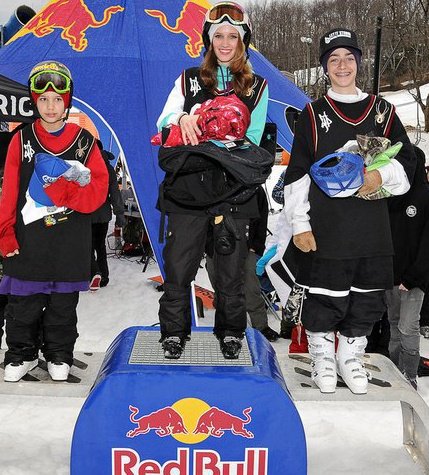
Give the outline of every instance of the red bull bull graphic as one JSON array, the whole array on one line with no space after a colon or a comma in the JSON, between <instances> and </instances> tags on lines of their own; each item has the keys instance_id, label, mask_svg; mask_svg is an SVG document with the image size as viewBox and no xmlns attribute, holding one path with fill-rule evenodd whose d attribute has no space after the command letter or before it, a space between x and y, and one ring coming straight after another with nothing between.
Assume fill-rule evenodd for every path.
<instances>
[{"instance_id":1,"label":"red bull bull graphic","mask_svg":"<svg viewBox=\"0 0 429 475\"><path fill-rule=\"evenodd\" d=\"M157 435L161 437L164 437L168 435L180 433L186 434L187 431L184 425L183 420L179 413L175 411L172 407L166 407L136 419L136 415L140 410L130 404L129 408L131 412L130 421L137 424L137 428L128 432L126 436L131 438L139 435L148 433L150 430L154 430Z\"/></svg>"},{"instance_id":2,"label":"red bull bull graphic","mask_svg":"<svg viewBox=\"0 0 429 475\"><path fill-rule=\"evenodd\" d=\"M110 6L105 9L101 20L97 20L92 12L87 5L84 0L52 0L19 31L9 42L10 43L23 36L28 34L32 34L39 38L44 37L54 32L55 28L62 30L61 34L61 38L68 42L68 43L73 50L80 52L84 51L88 45L88 40L86 37L86 30L89 28L99 28L107 25L110 21L113 14L124 11L124 7L117 5Z\"/></svg>"},{"instance_id":3,"label":"red bull bull graphic","mask_svg":"<svg viewBox=\"0 0 429 475\"><path fill-rule=\"evenodd\" d=\"M249 407L243 410L244 420L239 417L213 406L199 418L197 425L193 433L198 434L202 433L211 435L215 437L222 437L225 433L225 431L231 431L232 434L248 438L254 438L253 433L245 429L245 425L251 422L250 412L253 410Z\"/></svg>"},{"instance_id":4,"label":"red bull bull graphic","mask_svg":"<svg viewBox=\"0 0 429 475\"><path fill-rule=\"evenodd\" d=\"M227 430L233 435L253 439L255 435L244 427L252 421L250 414L253 408L249 407L242 411L244 419L231 413L214 406L210 407L206 402L196 398L184 398L167 407L162 408L148 414L137 417L139 410L136 406L129 405L130 414L129 418L132 423L136 424L137 428L128 431L126 436L130 438L148 433L152 430L160 437L171 435L179 441L190 444L198 443L210 436L218 438L224 436Z\"/></svg>"},{"instance_id":5,"label":"red bull bull graphic","mask_svg":"<svg viewBox=\"0 0 429 475\"><path fill-rule=\"evenodd\" d=\"M204 0L186 0L180 13L173 27L169 24L165 12L161 10L145 9L146 14L159 19L161 25L166 29L172 33L185 35L187 38L185 49L188 55L193 58L199 57L203 46L203 42L201 33L205 14L212 4Z\"/></svg>"},{"instance_id":6,"label":"red bull bull graphic","mask_svg":"<svg viewBox=\"0 0 429 475\"><path fill-rule=\"evenodd\" d=\"M154 364L135 363L133 349L146 347L152 355L152 341L159 345L159 329L151 327L132 327L121 333L107 351L96 381L80 413L73 436L71 459L71 475L265 475L306 475L306 452L304 432L299 416L287 390L272 348L260 333L251 329L246 330L247 350L251 352L253 364L244 366L204 365L197 362L184 365L174 365L155 359ZM216 341L211 329L194 329L191 341L198 346L198 339L206 341L207 333Z\"/></svg>"}]
</instances>

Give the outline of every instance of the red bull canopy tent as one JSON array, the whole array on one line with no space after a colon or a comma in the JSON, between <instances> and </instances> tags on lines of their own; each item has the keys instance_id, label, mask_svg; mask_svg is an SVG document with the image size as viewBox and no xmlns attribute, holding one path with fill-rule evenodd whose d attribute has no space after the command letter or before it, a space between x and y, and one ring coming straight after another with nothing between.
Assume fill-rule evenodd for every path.
<instances>
[{"instance_id":1,"label":"red bull canopy tent","mask_svg":"<svg viewBox=\"0 0 429 475\"><path fill-rule=\"evenodd\" d=\"M0 74L25 85L33 64L46 59L54 59L65 63L72 71L74 82L74 105L87 114L97 127L102 141L106 143L105 137L112 137L127 166L135 194L158 262L162 271L162 247L157 240L160 216L156 208L158 186L164 176L157 163L157 147L150 146L150 138L156 131L155 124L174 81L184 68L199 65L203 56L203 46L200 32L205 12L211 5L203 0L51 0L0 51ZM260 54L252 49L249 56L255 71L268 79L270 94L268 121L278 125L278 144L290 151L293 136L287 119L289 110L301 109L309 99Z\"/></svg>"}]
</instances>

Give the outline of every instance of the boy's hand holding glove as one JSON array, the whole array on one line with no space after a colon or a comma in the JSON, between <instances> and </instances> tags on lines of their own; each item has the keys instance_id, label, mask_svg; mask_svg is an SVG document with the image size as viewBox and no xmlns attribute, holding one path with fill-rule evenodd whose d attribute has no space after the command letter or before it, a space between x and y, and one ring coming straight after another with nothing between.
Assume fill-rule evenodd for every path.
<instances>
[{"instance_id":1,"label":"boy's hand holding glove","mask_svg":"<svg viewBox=\"0 0 429 475\"><path fill-rule=\"evenodd\" d=\"M368 164L365 168L364 183L356 195L358 198L362 198L368 200L372 200L385 198L391 196L391 193L382 187L382 176L377 170L391 163L391 159L395 157L398 154L402 147L402 142L397 142L396 144L387 148L371 157L367 156L365 160Z\"/></svg>"},{"instance_id":2,"label":"boy's hand holding glove","mask_svg":"<svg viewBox=\"0 0 429 475\"><path fill-rule=\"evenodd\" d=\"M357 195L359 198L368 199L376 199L374 198L367 198L368 196L372 196L373 193L378 193L381 188L382 183L382 179L380 173L376 170L372 170L364 172L364 181L363 185L359 189Z\"/></svg>"},{"instance_id":3,"label":"boy's hand holding glove","mask_svg":"<svg viewBox=\"0 0 429 475\"><path fill-rule=\"evenodd\" d=\"M66 160L64 161L70 165L70 167L62 176L68 181L73 181L80 185L79 186L83 187L89 184L91 180L91 171L80 162L77 160Z\"/></svg>"},{"instance_id":4,"label":"boy's hand holding glove","mask_svg":"<svg viewBox=\"0 0 429 475\"><path fill-rule=\"evenodd\" d=\"M33 173L30 179L28 190L32 199L41 205L50 207L55 205L51 199L46 193L46 189L62 177L69 181L75 181L81 186L87 185L90 181L90 170L81 163L76 160L67 161L54 155L46 153L36 153L34 160L34 168Z\"/></svg>"},{"instance_id":5,"label":"boy's hand holding glove","mask_svg":"<svg viewBox=\"0 0 429 475\"><path fill-rule=\"evenodd\" d=\"M277 251L277 245L273 245L275 246L270 247L257 262L256 265L256 273L258 276L262 276L264 274L266 265L275 255Z\"/></svg>"}]
</instances>

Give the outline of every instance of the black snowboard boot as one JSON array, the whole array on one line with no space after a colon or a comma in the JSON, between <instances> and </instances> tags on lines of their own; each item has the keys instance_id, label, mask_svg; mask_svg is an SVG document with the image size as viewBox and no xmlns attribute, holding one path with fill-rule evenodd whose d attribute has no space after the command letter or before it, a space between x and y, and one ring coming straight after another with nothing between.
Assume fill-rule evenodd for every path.
<instances>
[{"instance_id":1,"label":"black snowboard boot","mask_svg":"<svg viewBox=\"0 0 429 475\"><path fill-rule=\"evenodd\" d=\"M230 336L226 336L220 340L220 348L225 359L238 359L242 348L242 343L240 337Z\"/></svg>"},{"instance_id":2,"label":"black snowboard boot","mask_svg":"<svg viewBox=\"0 0 429 475\"><path fill-rule=\"evenodd\" d=\"M164 357L168 359L179 359L184 350L185 344L185 340L179 337L175 336L169 336L162 340L162 347L164 351Z\"/></svg>"}]
</instances>

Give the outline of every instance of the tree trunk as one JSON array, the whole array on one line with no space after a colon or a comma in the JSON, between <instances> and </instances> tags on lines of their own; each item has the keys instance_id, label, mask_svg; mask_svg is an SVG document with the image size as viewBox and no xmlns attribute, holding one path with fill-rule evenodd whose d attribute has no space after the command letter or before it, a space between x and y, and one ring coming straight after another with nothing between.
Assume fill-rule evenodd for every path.
<instances>
[{"instance_id":1,"label":"tree trunk","mask_svg":"<svg viewBox=\"0 0 429 475\"><path fill-rule=\"evenodd\" d=\"M429 93L426 99L426 105L423 112L424 112L425 126L424 130L426 131L424 132L429 132Z\"/></svg>"}]
</instances>

